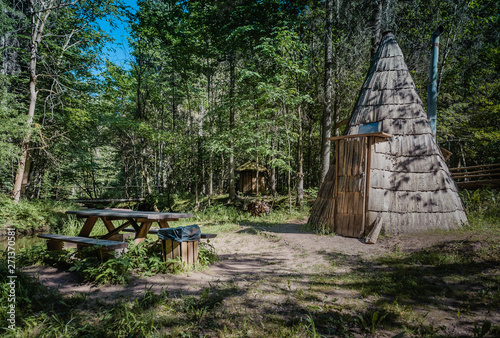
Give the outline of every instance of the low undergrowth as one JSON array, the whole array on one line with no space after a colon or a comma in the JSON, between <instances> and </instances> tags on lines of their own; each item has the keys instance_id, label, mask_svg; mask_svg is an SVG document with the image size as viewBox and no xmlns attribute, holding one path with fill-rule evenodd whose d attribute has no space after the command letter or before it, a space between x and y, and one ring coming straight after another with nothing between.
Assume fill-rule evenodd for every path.
<instances>
[{"instance_id":1,"label":"low undergrowth","mask_svg":"<svg viewBox=\"0 0 500 338\"><path fill-rule=\"evenodd\" d=\"M487 231L500 231L500 192L498 189L486 188L474 190L464 190L459 192L466 209L469 221L469 225L464 227L464 231L474 230Z\"/></svg>"},{"instance_id":2,"label":"low undergrowth","mask_svg":"<svg viewBox=\"0 0 500 338\"><path fill-rule=\"evenodd\" d=\"M104 257L103 252L96 247L88 247L77 251L74 249L49 251L42 245L22 250L17 257L18 266L30 266L39 264L76 272L82 281L98 284L127 284L133 273L137 273L145 277L167 273L176 273L194 268L187 266L180 261L171 259L164 262L162 258L160 241L149 239L137 245L130 241L128 251L120 255L113 253L106 253L112 257ZM198 269L216 262L218 258L214 248L208 243L200 241L199 250L199 264L194 267Z\"/></svg>"},{"instance_id":3,"label":"low undergrowth","mask_svg":"<svg viewBox=\"0 0 500 338\"><path fill-rule=\"evenodd\" d=\"M71 203L48 200L35 200L31 201L23 200L17 204L13 202L11 197L0 194L0 229L13 228L17 228L19 233L30 234L41 231L45 229L61 227L65 223L68 218L64 211L77 208L79 207Z\"/></svg>"},{"instance_id":4,"label":"low undergrowth","mask_svg":"<svg viewBox=\"0 0 500 338\"><path fill-rule=\"evenodd\" d=\"M229 202L227 194L209 197L200 197L197 203L194 195L186 194L171 195L171 204L166 203L160 195L154 197L154 203L143 205L116 205L108 207L122 207L153 211L155 207L160 211L177 212L190 212L194 214L194 218L182 219L174 226L183 226L195 223L202 225L209 225L216 226L222 231L230 231L236 226L243 224L251 224L257 222L267 225L273 225L283 223L293 219L302 219L308 217L308 203L304 202L302 208L288 208L288 197L279 196L274 199L269 196L264 196L248 198L240 198L234 203ZM67 235L77 235L83 224L83 220L66 214L65 211L79 209L79 205L69 202L55 201L48 199L22 200L16 205L9 196L0 193L0 229L16 228L20 234L30 234L45 231ZM256 199L261 200L273 206L270 214L259 217L251 216L249 212L243 210L245 202ZM105 231L104 227L93 230L97 236L99 231ZM311 194L308 198L313 199L315 195Z\"/></svg>"}]
</instances>

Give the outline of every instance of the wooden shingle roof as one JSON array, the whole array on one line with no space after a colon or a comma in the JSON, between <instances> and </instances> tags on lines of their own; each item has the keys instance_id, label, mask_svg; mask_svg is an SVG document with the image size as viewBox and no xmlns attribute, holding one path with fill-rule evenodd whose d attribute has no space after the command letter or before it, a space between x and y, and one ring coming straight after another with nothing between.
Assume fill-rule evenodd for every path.
<instances>
[{"instance_id":1,"label":"wooden shingle roof","mask_svg":"<svg viewBox=\"0 0 500 338\"><path fill-rule=\"evenodd\" d=\"M266 167L259 165L257 168L257 163L253 161L248 161L236 169L237 172L248 171L255 171L259 170L259 172L263 172L267 171Z\"/></svg>"}]
</instances>

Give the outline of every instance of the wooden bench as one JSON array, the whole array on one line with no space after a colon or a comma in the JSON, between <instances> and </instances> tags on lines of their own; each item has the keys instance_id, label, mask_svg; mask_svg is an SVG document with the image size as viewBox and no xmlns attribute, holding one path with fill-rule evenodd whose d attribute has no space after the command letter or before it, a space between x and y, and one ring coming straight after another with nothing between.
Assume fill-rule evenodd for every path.
<instances>
[{"instance_id":1,"label":"wooden bench","mask_svg":"<svg viewBox=\"0 0 500 338\"><path fill-rule=\"evenodd\" d=\"M115 241L98 239L86 237L67 236L55 234L42 234L37 236L48 240L47 245L49 250L62 250L64 242L76 243L79 247L82 246L98 246L104 248L109 251L114 250L123 249L128 247L128 243L124 242L119 242Z\"/></svg>"}]
</instances>

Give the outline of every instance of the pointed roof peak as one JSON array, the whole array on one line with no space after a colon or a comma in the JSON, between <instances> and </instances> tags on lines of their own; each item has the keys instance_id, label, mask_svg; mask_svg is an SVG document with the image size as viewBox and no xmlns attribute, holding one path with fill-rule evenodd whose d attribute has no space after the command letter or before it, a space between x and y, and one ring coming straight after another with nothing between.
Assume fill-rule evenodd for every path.
<instances>
[{"instance_id":1,"label":"pointed roof peak","mask_svg":"<svg viewBox=\"0 0 500 338\"><path fill-rule=\"evenodd\" d=\"M383 37L388 34L393 34L393 30L391 29L387 29L382 32L382 37Z\"/></svg>"},{"instance_id":2,"label":"pointed roof peak","mask_svg":"<svg viewBox=\"0 0 500 338\"><path fill-rule=\"evenodd\" d=\"M432 133L427 121L427 117L417 90L404 59L403 53L398 44L394 35L388 31L383 37L371 65L370 70L363 85L346 133L351 135L360 133L360 128L367 124L379 123L378 130L393 135L419 135Z\"/></svg>"}]
</instances>

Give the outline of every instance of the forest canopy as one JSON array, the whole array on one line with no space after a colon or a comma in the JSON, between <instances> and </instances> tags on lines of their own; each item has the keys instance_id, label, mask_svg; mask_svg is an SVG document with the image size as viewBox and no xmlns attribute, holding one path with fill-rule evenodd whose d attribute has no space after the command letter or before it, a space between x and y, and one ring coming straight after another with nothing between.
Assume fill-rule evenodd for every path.
<instances>
[{"instance_id":1,"label":"forest canopy","mask_svg":"<svg viewBox=\"0 0 500 338\"><path fill-rule=\"evenodd\" d=\"M364 0L288 1L270 0L198 1L139 0L136 12L118 1L54 0L0 0L0 192L26 198L46 198L140 196L162 193L172 194L188 192L197 195L236 194L237 167L249 161L265 166L269 193L277 194L295 191L300 205L304 191L314 191L320 185L325 146L325 131L337 136L343 132L343 121L349 118L382 32L389 29L394 32L425 107L429 77L430 36L438 26L442 26L438 72L438 105L437 138L439 145L452 151L449 167L500 163L500 34L498 1L475 0L413 1ZM127 25L130 33L131 57L126 64L115 64L103 57L103 46L111 37L99 27L99 19Z\"/></svg>"}]
</instances>

